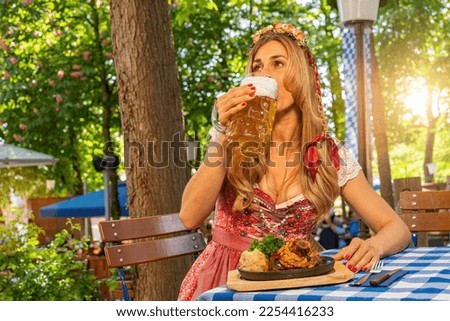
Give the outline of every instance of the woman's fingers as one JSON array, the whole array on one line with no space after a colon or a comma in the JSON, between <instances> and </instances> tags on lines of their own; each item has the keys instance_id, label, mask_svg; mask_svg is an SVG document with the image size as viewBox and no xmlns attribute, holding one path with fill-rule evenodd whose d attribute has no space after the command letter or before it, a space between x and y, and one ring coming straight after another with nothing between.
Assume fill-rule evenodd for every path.
<instances>
[{"instance_id":1,"label":"woman's fingers","mask_svg":"<svg viewBox=\"0 0 450 321\"><path fill-rule=\"evenodd\" d=\"M335 260L340 260L344 259L347 260L347 268L353 272L356 272L360 270L366 271L370 269L373 263L379 259L379 255L377 250L371 245L366 241L359 238L354 238L349 245L338 252L335 256Z\"/></svg>"},{"instance_id":2,"label":"woman's fingers","mask_svg":"<svg viewBox=\"0 0 450 321\"><path fill-rule=\"evenodd\" d=\"M219 119L220 123L227 127L229 122L234 114L235 114L241 110L246 108L247 106L247 101L246 103L245 101L240 104L230 108L226 111L219 114Z\"/></svg>"},{"instance_id":3,"label":"woman's fingers","mask_svg":"<svg viewBox=\"0 0 450 321\"><path fill-rule=\"evenodd\" d=\"M216 106L219 116L219 122L225 126L227 126L232 116L247 106L247 102L253 99L256 88L250 84L230 89L228 92L222 95L218 98L216 102Z\"/></svg>"}]
</instances>

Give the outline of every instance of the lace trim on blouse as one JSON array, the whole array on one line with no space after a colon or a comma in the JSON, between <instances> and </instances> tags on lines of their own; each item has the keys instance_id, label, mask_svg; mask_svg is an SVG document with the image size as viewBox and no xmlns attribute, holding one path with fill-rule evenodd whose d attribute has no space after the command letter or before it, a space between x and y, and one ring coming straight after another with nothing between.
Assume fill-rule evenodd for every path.
<instances>
[{"instance_id":1,"label":"lace trim on blouse","mask_svg":"<svg viewBox=\"0 0 450 321\"><path fill-rule=\"evenodd\" d=\"M361 169L362 169L360 165L357 161L355 157L345 146L341 145L339 149L340 164L340 168L337 172L338 176L338 186L342 187L350 180L356 177Z\"/></svg>"}]
</instances>

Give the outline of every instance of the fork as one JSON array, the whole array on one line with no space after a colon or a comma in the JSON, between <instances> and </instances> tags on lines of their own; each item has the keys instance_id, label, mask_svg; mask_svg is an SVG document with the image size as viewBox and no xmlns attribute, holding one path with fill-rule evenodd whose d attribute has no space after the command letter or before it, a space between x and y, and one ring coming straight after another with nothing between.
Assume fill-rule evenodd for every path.
<instances>
[{"instance_id":1,"label":"fork","mask_svg":"<svg viewBox=\"0 0 450 321\"><path fill-rule=\"evenodd\" d=\"M351 284L351 285L356 286L360 286L366 282L369 278L371 275L380 273L382 271L383 267L384 264L382 260L378 260L380 261L377 261L373 264L371 269L369 270L368 274L356 281Z\"/></svg>"}]
</instances>

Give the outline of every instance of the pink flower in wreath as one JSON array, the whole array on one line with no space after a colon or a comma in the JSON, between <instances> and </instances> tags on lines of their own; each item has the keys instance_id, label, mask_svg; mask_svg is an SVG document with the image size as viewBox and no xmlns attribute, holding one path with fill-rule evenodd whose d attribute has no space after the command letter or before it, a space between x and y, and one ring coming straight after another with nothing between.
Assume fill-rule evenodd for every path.
<instances>
[{"instance_id":1,"label":"pink flower in wreath","mask_svg":"<svg viewBox=\"0 0 450 321\"><path fill-rule=\"evenodd\" d=\"M274 32L277 33L282 33L284 32L283 28L283 24L279 23L276 23L274 26Z\"/></svg>"},{"instance_id":2,"label":"pink flower in wreath","mask_svg":"<svg viewBox=\"0 0 450 321\"><path fill-rule=\"evenodd\" d=\"M293 32L294 28L295 29L293 25L289 24L286 24L284 27L284 29L286 33L290 33Z\"/></svg>"}]
</instances>

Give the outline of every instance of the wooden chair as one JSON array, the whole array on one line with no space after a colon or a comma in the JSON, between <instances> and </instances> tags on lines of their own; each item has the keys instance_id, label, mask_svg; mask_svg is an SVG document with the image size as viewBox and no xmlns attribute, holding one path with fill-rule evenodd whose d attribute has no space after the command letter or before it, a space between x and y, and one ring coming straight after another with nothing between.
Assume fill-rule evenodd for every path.
<instances>
[{"instance_id":1,"label":"wooden chair","mask_svg":"<svg viewBox=\"0 0 450 321\"><path fill-rule=\"evenodd\" d=\"M445 190L443 191L405 191L400 194L400 199L399 206L401 211L400 215L411 231L413 236L413 244L416 246L428 246L428 240L422 232L450 232L450 190Z\"/></svg>"},{"instance_id":2,"label":"wooden chair","mask_svg":"<svg viewBox=\"0 0 450 321\"><path fill-rule=\"evenodd\" d=\"M118 268L122 286L123 295L125 300L130 300L127 284L123 275L123 267L137 264L162 260L168 258L190 254L197 254L203 250L206 246L205 239L201 233L187 230L180 220L177 212L170 214L120 220L103 221L99 223L99 230L103 242L113 242L111 243L106 243L104 250L108 266L112 268ZM158 236L166 236L162 238L153 238Z\"/></svg>"}]
</instances>

